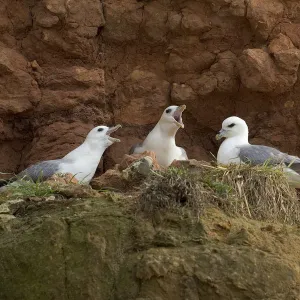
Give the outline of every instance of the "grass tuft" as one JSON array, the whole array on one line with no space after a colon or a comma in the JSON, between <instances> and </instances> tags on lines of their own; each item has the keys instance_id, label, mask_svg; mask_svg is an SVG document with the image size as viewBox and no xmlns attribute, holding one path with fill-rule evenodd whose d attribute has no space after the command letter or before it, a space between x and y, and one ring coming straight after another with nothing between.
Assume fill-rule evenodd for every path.
<instances>
[{"instance_id":1,"label":"grass tuft","mask_svg":"<svg viewBox=\"0 0 300 300\"><path fill-rule=\"evenodd\" d=\"M138 203L139 209L149 214L153 214L157 211L161 210L165 210L177 212L185 212L190 209L198 217L198 219L209 197L209 189L205 189L203 182L199 181L199 175L183 168L171 167L165 170L153 172L151 176L147 179L142 187L141 192L140 200Z\"/></svg>"},{"instance_id":2,"label":"grass tuft","mask_svg":"<svg viewBox=\"0 0 300 300\"><path fill-rule=\"evenodd\" d=\"M188 209L199 218L205 207L212 206L220 208L230 215L244 217L259 220L277 221L292 224L300 221L300 204L295 190L289 186L287 179L284 174L282 168L276 168L266 165L253 167L248 165L214 166L202 164L195 169L172 168L162 171L154 172L146 181L142 187L140 198L138 202L138 208L148 214L152 214L159 210L170 210L182 213Z\"/></svg>"},{"instance_id":3,"label":"grass tuft","mask_svg":"<svg viewBox=\"0 0 300 300\"><path fill-rule=\"evenodd\" d=\"M48 197L56 194L56 190L46 182L36 182L25 180L20 180L17 184L13 184L7 187L7 193L12 197L20 196L25 198L32 197Z\"/></svg>"}]
</instances>

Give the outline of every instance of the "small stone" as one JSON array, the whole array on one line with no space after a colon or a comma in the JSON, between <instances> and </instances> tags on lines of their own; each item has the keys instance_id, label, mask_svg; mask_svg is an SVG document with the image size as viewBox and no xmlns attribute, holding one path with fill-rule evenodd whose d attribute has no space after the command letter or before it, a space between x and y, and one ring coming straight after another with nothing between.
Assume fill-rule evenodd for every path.
<instances>
[{"instance_id":1,"label":"small stone","mask_svg":"<svg viewBox=\"0 0 300 300\"><path fill-rule=\"evenodd\" d=\"M137 162L132 166L138 173L144 176L147 176L150 172L152 168L153 164L153 161L151 157L147 156Z\"/></svg>"},{"instance_id":2,"label":"small stone","mask_svg":"<svg viewBox=\"0 0 300 300\"><path fill-rule=\"evenodd\" d=\"M29 200L33 202L37 202L37 203L44 200L42 197L32 196L34 197L29 197Z\"/></svg>"},{"instance_id":3,"label":"small stone","mask_svg":"<svg viewBox=\"0 0 300 300\"><path fill-rule=\"evenodd\" d=\"M15 216L7 214L1 214L0 217L0 221L1 223L5 223L11 220L16 218Z\"/></svg>"},{"instance_id":4,"label":"small stone","mask_svg":"<svg viewBox=\"0 0 300 300\"><path fill-rule=\"evenodd\" d=\"M30 64L33 70L38 71L42 70L41 69L41 68L37 62L36 60L35 60L30 63Z\"/></svg>"},{"instance_id":5,"label":"small stone","mask_svg":"<svg viewBox=\"0 0 300 300\"><path fill-rule=\"evenodd\" d=\"M54 201L56 199L54 195L48 197L44 200L47 201Z\"/></svg>"},{"instance_id":6,"label":"small stone","mask_svg":"<svg viewBox=\"0 0 300 300\"><path fill-rule=\"evenodd\" d=\"M137 161L145 157L150 157L152 160L153 170L159 170L161 169L156 159L156 155L154 152L150 151L146 151L140 154L124 155L123 159L120 164L119 169L121 171L126 169L132 165Z\"/></svg>"},{"instance_id":7,"label":"small stone","mask_svg":"<svg viewBox=\"0 0 300 300\"><path fill-rule=\"evenodd\" d=\"M124 177L128 180L136 178L146 177L148 176L150 172L153 168L153 160L150 156L146 156L138 160L132 164L126 169L123 172Z\"/></svg>"},{"instance_id":8,"label":"small stone","mask_svg":"<svg viewBox=\"0 0 300 300\"><path fill-rule=\"evenodd\" d=\"M4 203L0 205L0 214L9 214L10 212L9 205L6 203Z\"/></svg>"}]
</instances>

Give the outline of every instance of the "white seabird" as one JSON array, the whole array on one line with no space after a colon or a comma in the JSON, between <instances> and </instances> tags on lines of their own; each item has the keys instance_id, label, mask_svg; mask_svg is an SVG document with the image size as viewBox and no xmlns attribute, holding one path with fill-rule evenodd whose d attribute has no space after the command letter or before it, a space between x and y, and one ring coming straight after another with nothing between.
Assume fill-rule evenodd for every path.
<instances>
[{"instance_id":1,"label":"white seabird","mask_svg":"<svg viewBox=\"0 0 300 300\"><path fill-rule=\"evenodd\" d=\"M238 117L233 116L228 118L223 121L221 130L216 136L217 141L223 137L225 138L218 151L217 158L217 163L226 165L231 164L235 164L248 163L254 165L259 165L266 164L275 166L278 165L285 165L284 170L287 176L289 183L296 188L300 188L300 158L298 157L289 155L271 147L260 145L251 145L248 141L248 127L245 121Z\"/></svg>"},{"instance_id":2,"label":"white seabird","mask_svg":"<svg viewBox=\"0 0 300 300\"><path fill-rule=\"evenodd\" d=\"M130 149L129 154L142 153L146 151L151 151L155 152L158 164L164 167L168 167L174 160L187 160L188 158L186 152L183 148L176 146L175 136L179 128L184 128L184 125L182 121L182 113L187 106L183 105L181 106L170 106L165 109L160 119L156 125L143 142L135 145Z\"/></svg>"},{"instance_id":3,"label":"white seabird","mask_svg":"<svg viewBox=\"0 0 300 300\"><path fill-rule=\"evenodd\" d=\"M46 180L55 174L62 174L71 173L79 182L88 184L90 182L94 175L103 153L110 146L115 142L120 142L120 140L109 135L122 126L118 125L110 128L106 126L98 126L92 129L88 134L84 142L78 147L60 159L43 161L29 167L7 182L1 182L0 185L5 185L22 178L26 179L30 179L35 182L40 180L41 181Z\"/></svg>"}]
</instances>

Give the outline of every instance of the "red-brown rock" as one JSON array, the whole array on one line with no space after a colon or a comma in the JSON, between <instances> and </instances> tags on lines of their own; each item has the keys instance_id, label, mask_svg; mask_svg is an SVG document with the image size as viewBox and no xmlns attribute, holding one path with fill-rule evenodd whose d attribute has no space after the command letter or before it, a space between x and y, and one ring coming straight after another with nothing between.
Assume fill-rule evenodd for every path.
<instances>
[{"instance_id":1,"label":"red-brown rock","mask_svg":"<svg viewBox=\"0 0 300 300\"><path fill-rule=\"evenodd\" d=\"M239 58L238 67L241 78L242 84L249 89L256 91L265 92L269 92L273 91L276 87L277 78L276 77L276 67L274 62L271 58L268 53L260 49L249 49L244 51L241 57Z\"/></svg>"},{"instance_id":2,"label":"red-brown rock","mask_svg":"<svg viewBox=\"0 0 300 300\"><path fill-rule=\"evenodd\" d=\"M290 38L285 35L281 33L273 39L271 41L268 47L269 52L273 54L292 49L295 49L295 47Z\"/></svg>"},{"instance_id":3,"label":"red-brown rock","mask_svg":"<svg viewBox=\"0 0 300 300\"><path fill-rule=\"evenodd\" d=\"M1 91L0 96L0 115L11 114L17 114L31 110L36 105L37 105L41 98L41 94L37 82L28 73L26 59L19 53L12 49L0 47L0 87Z\"/></svg>"},{"instance_id":4,"label":"red-brown rock","mask_svg":"<svg viewBox=\"0 0 300 300\"><path fill-rule=\"evenodd\" d=\"M79 182L74 176L74 174L68 173L64 174L55 174L48 179L47 180L46 182L50 184L69 184L73 183L74 184L78 184Z\"/></svg>"},{"instance_id":5,"label":"red-brown rock","mask_svg":"<svg viewBox=\"0 0 300 300\"><path fill-rule=\"evenodd\" d=\"M297 79L297 72L300 61L300 51L294 47L293 49L283 50L273 53L274 59L266 52L260 49L251 49L245 50L239 59L238 66L239 71L243 85L252 90L256 91L282 93L288 91L295 83ZM272 50L276 50L275 43L271 47Z\"/></svg>"},{"instance_id":6,"label":"red-brown rock","mask_svg":"<svg viewBox=\"0 0 300 300\"><path fill-rule=\"evenodd\" d=\"M216 153L219 144L214 139L216 131L220 129L222 120L233 114L245 118L249 126L251 138L277 147L292 154L300 155L299 102L300 86L298 77L300 36L300 6L299 1L261 0L236 0L184 1L171 1L102 0L67 0L18 1L0 0L0 116L0 172L17 172L32 163L46 159L61 157L81 143L89 129L97 125L122 123L125 127L115 135L121 136L121 143L114 145L105 152L103 162L104 170L108 170L121 160L135 142L142 141L157 122L164 108L172 104L186 104L187 108L183 116L185 128L177 133L176 143L185 148L190 158L210 159L209 152Z\"/></svg>"},{"instance_id":7,"label":"red-brown rock","mask_svg":"<svg viewBox=\"0 0 300 300\"><path fill-rule=\"evenodd\" d=\"M117 123L132 125L144 125L156 122L159 120L163 110L167 105L169 90L169 82L162 80L155 74L151 72L135 69L128 77L126 81L117 92L115 111L115 118Z\"/></svg>"},{"instance_id":8,"label":"red-brown rock","mask_svg":"<svg viewBox=\"0 0 300 300\"><path fill-rule=\"evenodd\" d=\"M262 1L258 0L249 0L247 7L247 14L246 16L249 21L254 32L262 39L267 40L273 29L278 22L283 16L284 8L283 4L278 0L266 0Z\"/></svg>"},{"instance_id":9,"label":"red-brown rock","mask_svg":"<svg viewBox=\"0 0 300 300\"><path fill-rule=\"evenodd\" d=\"M105 23L103 15L102 6L100 2L96 0L63 1L59 0L45 0L39 2L31 8L33 13L33 28L23 41L23 48L30 59L43 59L51 57L53 52L66 57L80 58L88 60L96 57L96 53L98 46L95 38L98 33L98 28L103 26Z\"/></svg>"},{"instance_id":10,"label":"red-brown rock","mask_svg":"<svg viewBox=\"0 0 300 300\"><path fill-rule=\"evenodd\" d=\"M97 190L106 189L115 189L120 190L124 189L127 185L127 181L126 180L122 175L122 173L118 170L110 169L105 172L105 173L98 177L93 178L93 179L90 184L93 188Z\"/></svg>"},{"instance_id":11,"label":"red-brown rock","mask_svg":"<svg viewBox=\"0 0 300 300\"><path fill-rule=\"evenodd\" d=\"M58 69L45 69L41 80L43 87L43 93L42 98L37 108L38 112L45 113L54 112L63 109L68 110L80 105L88 103L93 103L96 105L103 105L105 94L104 88L105 84L104 77L104 70L95 68L87 69L83 67L75 66L70 68Z\"/></svg>"},{"instance_id":12,"label":"red-brown rock","mask_svg":"<svg viewBox=\"0 0 300 300\"><path fill-rule=\"evenodd\" d=\"M135 162L141 159L142 158L147 156L151 158L153 162L153 170L160 170L161 168L156 159L156 155L154 152L150 151L146 151L140 154L134 154L130 155L126 154L123 158L119 166L119 170L123 170L127 168Z\"/></svg>"}]
</instances>

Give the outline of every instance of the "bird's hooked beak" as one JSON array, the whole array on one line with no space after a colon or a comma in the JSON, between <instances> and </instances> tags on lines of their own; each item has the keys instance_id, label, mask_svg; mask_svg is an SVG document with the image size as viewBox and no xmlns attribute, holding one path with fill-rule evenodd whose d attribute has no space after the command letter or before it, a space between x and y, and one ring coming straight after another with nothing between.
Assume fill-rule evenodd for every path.
<instances>
[{"instance_id":1,"label":"bird's hooked beak","mask_svg":"<svg viewBox=\"0 0 300 300\"><path fill-rule=\"evenodd\" d=\"M119 124L113 127L111 127L107 130L106 135L108 136L108 140L114 143L115 142L120 142L120 140L116 138L111 137L110 134L116 131L123 126Z\"/></svg>"},{"instance_id":2,"label":"bird's hooked beak","mask_svg":"<svg viewBox=\"0 0 300 300\"><path fill-rule=\"evenodd\" d=\"M215 138L217 139L215 140L219 140L224 137L226 138L227 131L225 129L221 129L218 134L217 134Z\"/></svg>"},{"instance_id":3,"label":"bird's hooked beak","mask_svg":"<svg viewBox=\"0 0 300 300\"><path fill-rule=\"evenodd\" d=\"M182 121L182 114L185 109L186 109L186 105L182 105L178 107L175 111L173 115L173 117L177 126L183 128L184 128L184 125Z\"/></svg>"}]
</instances>

